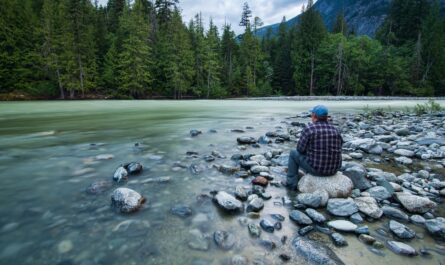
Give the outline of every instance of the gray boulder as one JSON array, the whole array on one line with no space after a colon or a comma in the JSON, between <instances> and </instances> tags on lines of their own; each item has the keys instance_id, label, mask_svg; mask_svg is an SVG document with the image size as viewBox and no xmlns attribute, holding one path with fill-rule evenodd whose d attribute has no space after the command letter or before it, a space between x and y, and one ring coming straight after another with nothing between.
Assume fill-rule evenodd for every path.
<instances>
[{"instance_id":1,"label":"gray boulder","mask_svg":"<svg viewBox=\"0 0 445 265\"><path fill-rule=\"evenodd\" d=\"M396 195L397 200L402 204L405 209L412 213L419 213L423 214L433 209L437 206L436 203L433 202L427 198L414 195L407 193L397 192L399 193L395 193Z\"/></svg>"},{"instance_id":2,"label":"gray boulder","mask_svg":"<svg viewBox=\"0 0 445 265\"><path fill-rule=\"evenodd\" d=\"M335 175L328 177L321 177L315 176L308 174L302 177L298 184L299 191L303 193L313 193L319 190L326 190L330 198L345 198L350 196L352 192L353 186L353 182L347 177L338 171Z\"/></svg>"},{"instance_id":3,"label":"gray boulder","mask_svg":"<svg viewBox=\"0 0 445 265\"><path fill-rule=\"evenodd\" d=\"M224 191L220 191L215 195L214 199L218 206L227 211L238 211L242 210L243 206L242 203L233 196Z\"/></svg>"},{"instance_id":4,"label":"gray boulder","mask_svg":"<svg viewBox=\"0 0 445 265\"><path fill-rule=\"evenodd\" d=\"M352 198L347 198L349 199L329 199L327 205L327 210L333 215L338 216L342 216L344 217L349 216L357 212L358 212L358 208L356 204Z\"/></svg>"},{"instance_id":5,"label":"gray boulder","mask_svg":"<svg viewBox=\"0 0 445 265\"><path fill-rule=\"evenodd\" d=\"M311 265L345 265L336 254L329 248L316 241L303 237L298 236L292 241L292 245L297 255L298 256L303 258L305 262Z\"/></svg>"},{"instance_id":6,"label":"gray boulder","mask_svg":"<svg viewBox=\"0 0 445 265\"><path fill-rule=\"evenodd\" d=\"M297 201L302 204L303 204L308 207L317 208L321 206L322 202L323 199L321 194L313 193L302 193L297 195Z\"/></svg>"},{"instance_id":7,"label":"gray boulder","mask_svg":"<svg viewBox=\"0 0 445 265\"><path fill-rule=\"evenodd\" d=\"M409 150L405 149L398 149L394 151L394 154L401 156L409 157L413 157L415 155L414 151Z\"/></svg>"},{"instance_id":8,"label":"gray boulder","mask_svg":"<svg viewBox=\"0 0 445 265\"><path fill-rule=\"evenodd\" d=\"M376 201L373 197L359 197L354 199L354 201L358 207L359 211L373 218L378 219L383 215L383 212L379 207Z\"/></svg>"},{"instance_id":9,"label":"gray boulder","mask_svg":"<svg viewBox=\"0 0 445 265\"><path fill-rule=\"evenodd\" d=\"M258 212L264 208L264 203L263 199L259 198L254 198L254 199L250 201L247 207L247 211L250 212Z\"/></svg>"},{"instance_id":10,"label":"gray boulder","mask_svg":"<svg viewBox=\"0 0 445 265\"><path fill-rule=\"evenodd\" d=\"M126 188L119 188L115 190L114 190L111 197L112 206L116 209L122 213L129 213L137 211L142 205L145 201L145 198L143 197L137 192L133 190Z\"/></svg>"},{"instance_id":11,"label":"gray boulder","mask_svg":"<svg viewBox=\"0 0 445 265\"><path fill-rule=\"evenodd\" d=\"M322 214L315 210L310 208L309 208L305 210L305 212L314 222L319 223L324 223L326 221L326 217Z\"/></svg>"}]
</instances>

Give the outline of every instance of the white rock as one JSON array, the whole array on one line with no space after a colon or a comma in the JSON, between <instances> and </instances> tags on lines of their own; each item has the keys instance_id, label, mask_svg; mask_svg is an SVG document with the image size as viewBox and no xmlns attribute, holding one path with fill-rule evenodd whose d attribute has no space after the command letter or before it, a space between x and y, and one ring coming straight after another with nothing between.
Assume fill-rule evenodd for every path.
<instances>
[{"instance_id":1,"label":"white rock","mask_svg":"<svg viewBox=\"0 0 445 265\"><path fill-rule=\"evenodd\" d=\"M349 221L345 220L334 220L336 221L331 221L327 223L329 227L331 227L335 229L336 230L346 232L354 232L357 227L359 227L355 224Z\"/></svg>"},{"instance_id":2,"label":"white rock","mask_svg":"<svg viewBox=\"0 0 445 265\"><path fill-rule=\"evenodd\" d=\"M298 184L298 188L300 192L305 193L313 193L317 191L322 189L326 190L330 198L346 198L350 196L352 192L353 186L353 182L347 177L340 172L337 172L334 176L324 177L313 176L309 174L302 177Z\"/></svg>"}]
</instances>

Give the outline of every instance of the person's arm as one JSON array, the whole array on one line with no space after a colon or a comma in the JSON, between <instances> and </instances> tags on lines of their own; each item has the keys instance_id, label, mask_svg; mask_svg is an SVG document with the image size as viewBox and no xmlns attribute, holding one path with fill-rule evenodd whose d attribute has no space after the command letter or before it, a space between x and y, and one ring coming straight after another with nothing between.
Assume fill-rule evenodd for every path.
<instances>
[{"instance_id":1,"label":"person's arm","mask_svg":"<svg viewBox=\"0 0 445 265\"><path fill-rule=\"evenodd\" d=\"M306 154L309 144L310 137L310 133L308 128L305 128L302 133L297 146L297 151L302 154Z\"/></svg>"}]
</instances>

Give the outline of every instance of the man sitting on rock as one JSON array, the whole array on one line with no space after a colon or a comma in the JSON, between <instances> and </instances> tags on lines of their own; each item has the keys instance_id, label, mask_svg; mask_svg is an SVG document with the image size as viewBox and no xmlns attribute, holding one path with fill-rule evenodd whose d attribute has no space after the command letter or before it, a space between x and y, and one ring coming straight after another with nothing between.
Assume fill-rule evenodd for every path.
<instances>
[{"instance_id":1,"label":"man sitting on rock","mask_svg":"<svg viewBox=\"0 0 445 265\"><path fill-rule=\"evenodd\" d=\"M312 123L309 123L302 132L296 150L291 150L288 164L287 181L286 186L291 189L296 189L299 181L299 167L308 174L319 176L330 176L335 175L337 171L341 168L342 160L341 152L343 141L341 134L328 120L328 110L324 105L319 105L310 110Z\"/></svg>"}]
</instances>

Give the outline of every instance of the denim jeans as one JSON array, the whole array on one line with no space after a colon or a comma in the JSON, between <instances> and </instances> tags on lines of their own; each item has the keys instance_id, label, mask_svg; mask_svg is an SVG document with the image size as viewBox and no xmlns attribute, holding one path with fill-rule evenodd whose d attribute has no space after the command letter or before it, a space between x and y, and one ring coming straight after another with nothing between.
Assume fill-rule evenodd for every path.
<instances>
[{"instance_id":1,"label":"denim jeans","mask_svg":"<svg viewBox=\"0 0 445 265\"><path fill-rule=\"evenodd\" d=\"M314 175L318 175L316 171L308 164L306 156L300 153L296 150L292 150L290 153L289 158L288 165L287 180L287 184L289 188L296 189L298 184L299 178L298 172L300 167L305 173Z\"/></svg>"}]
</instances>

